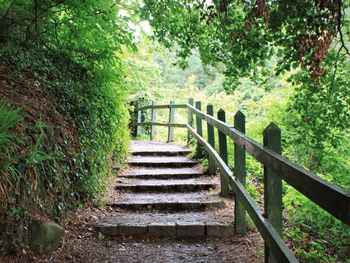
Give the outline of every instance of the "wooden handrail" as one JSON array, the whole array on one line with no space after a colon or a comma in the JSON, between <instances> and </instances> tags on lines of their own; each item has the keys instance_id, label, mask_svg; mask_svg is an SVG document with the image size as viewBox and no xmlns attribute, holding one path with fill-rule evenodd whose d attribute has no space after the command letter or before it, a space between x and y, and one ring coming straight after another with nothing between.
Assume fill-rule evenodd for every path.
<instances>
[{"instance_id":1,"label":"wooden handrail","mask_svg":"<svg viewBox=\"0 0 350 263\"><path fill-rule=\"evenodd\" d=\"M259 143L233 127L218 119L201 111L190 104L165 104L163 105L153 105L142 107L138 109L138 127L150 125L151 126L161 126L187 128L188 132L188 138L194 137L199 145L204 148L220 170L222 176L228 180L240 202L244 207L262 236L266 244L271 251L276 262L298 262L294 255L288 248L275 227L263 213L256 204L243 185L234 175L225 162L210 144L203 139L200 126L197 132L191 127L193 123L193 119L192 114L196 115L196 123L201 125L201 120L205 120L209 124L218 129L219 132L231 138L238 147L243 149L266 167L272 170L275 174L315 203L347 225L350 225L350 193L337 186L323 179L312 172L305 169L290 161L284 157ZM189 124L176 124L169 120L169 123L149 122L142 122L140 112L149 109L169 109L172 115L175 108L187 108L188 112L188 120ZM200 103L196 106L200 109ZM194 101L190 99L190 103Z\"/></svg>"},{"instance_id":2,"label":"wooden handrail","mask_svg":"<svg viewBox=\"0 0 350 263\"><path fill-rule=\"evenodd\" d=\"M234 140L234 142L243 148L259 162L270 167L274 171L285 181L311 200L344 223L350 225L350 193L330 183L313 173L295 164L278 154L266 148L251 138L247 136L230 126L198 110L190 105L188 105L188 109L202 119L206 121Z\"/></svg>"},{"instance_id":3,"label":"wooden handrail","mask_svg":"<svg viewBox=\"0 0 350 263\"><path fill-rule=\"evenodd\" d=\"M151 109L162 109L179 108L188 108L188 104L172 104L174 105L166 104L161 104L159 105L152 105L144 106L137 109L142 111L146 110Z\"/></svg>"},{"instance_id":4,"label":"wooden handrail","mask_svg":"<svg viewBox=\"0 0 350 263\"><path fill-rule=\"evenodd\" d=\"M187 124L175 124L177 123L171 124L167 123L153 122L140 122L142 123L138 123L138 125L143 126L161 126L170 127L183 128L187 128Z\"/></svg>"}]
</instances>

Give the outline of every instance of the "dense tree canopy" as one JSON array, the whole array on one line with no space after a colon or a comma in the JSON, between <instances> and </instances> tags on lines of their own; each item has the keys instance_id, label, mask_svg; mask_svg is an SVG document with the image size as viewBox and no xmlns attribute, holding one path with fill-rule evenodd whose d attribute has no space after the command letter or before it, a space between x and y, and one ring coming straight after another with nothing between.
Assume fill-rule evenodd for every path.
<instances>
[{"instance_id":1,"label":"dense tree canopy","mask_svg":"<svg viewBox=\"0 0 350 263\"><path fill-rule=\"evenodd\" d=\"M250 1L228 1L224 0L214 1L164 1L146 0L143 10L143 16L150 21L155 30L156 37L169 48L176 42L180 47L178 54L181 58L186 58L197 47L201 53L201 57L204 62L212 64L222 63L226 64L226 72L229 78L233 79L250 74L260 65L265 65L270 57L277 54L279 58L278 63L279 70L301 66L309 70L314 80L318 79L326 74L323 65L334 38L339 35L342 48L348 53L342 29L343 15L345 7L341 0L328 0L316 1L312 0L282 1L266 1L262 0Z\"/></svg>"},{"instance_id":2,"label":"dense tree canopy","mask_svg":"<svg viewBox=\"0 0 350 263\"><path fill-rule=\"evenodd\" d=\"M54 0L44 1L40 0L28 1L23 0L15 1L4 0L0 2L0 23L1 27L0 36L0 44L7 43L25 49L36 47L39 45L46 49L53 49L73 58L77 61L85 65L88 63L93 64L102 60L108 61L114 59L113 52L120 51L122 45L129 45L131 41L131 37L130 30L127 24L128 18L122 15L116 16L120 11L122 7L122 3L111 1L68 1Z\"/></svg>"},{"instance_id":3,"label":"dense tree canopy","mask_svg":"<svg viewBox=\"0 0 350 263\"><path fill-rule=\"evenodd\" d=\"M224 0L212 1L188 1L180 0L172 1L146 0L143 9L143 17L148 20L155 29L155 37L168 48L176 45L181 64L186 67L186 59L194 49L198 49L204 63L214 65L224 65L224 72L226 76L225 90L232 92L237 86L240 77L248 76L257 81L261 78L271 78L271 73L276 74L289 70L292 74L291 80L296 86L296 91L293 103L289 110L294 112L298 118L291 119L291 124L300 136L299 140L309 141L311 148L322 149L326 141L336 145L342 130L349 128L350 116L348 89L350 82L348 71L349 63L349 21L347 17L349 3L339 0L295 0L273 1L256 0L252 1L228 1Z\"/></svg>"}]
</instances>

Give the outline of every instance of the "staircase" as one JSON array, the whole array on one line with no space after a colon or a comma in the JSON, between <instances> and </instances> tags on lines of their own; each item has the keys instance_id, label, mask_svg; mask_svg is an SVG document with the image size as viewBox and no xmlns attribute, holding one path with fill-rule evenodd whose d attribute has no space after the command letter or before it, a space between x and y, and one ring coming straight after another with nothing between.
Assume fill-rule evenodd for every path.
<instances>
[{"instance_id":1,"label":"staircase","mask_svg":"<svg viewBox=\"0 0 350 263\"><path fill-rule=\"evenodd\" d=\"M186 156L192 151L187 148L172 144L164 144L147 141L132 141L131 148L131 156L128 160L129 168L123 171L117 176L115 189L110 195L106 204L112 209L111 213L94 227L105 236L138 236L187 237L199 237L203 236L218 237L230 236L234 235L233 216L233 201L219 196L218 183L218 178L207 176L197 161Z\"/></svg>"}]
</instances>

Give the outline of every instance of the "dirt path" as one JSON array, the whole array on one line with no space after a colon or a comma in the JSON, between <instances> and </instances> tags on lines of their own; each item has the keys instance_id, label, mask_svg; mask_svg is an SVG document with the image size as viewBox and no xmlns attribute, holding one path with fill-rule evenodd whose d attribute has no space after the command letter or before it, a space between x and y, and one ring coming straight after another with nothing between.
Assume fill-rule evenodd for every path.
<instances>
[{"instance_id":1,"label":"dirt path","mask_svg":"<svg viewBox=\"0 0 350 263\"><path fill-rule=\"evenodd\" d=\"M101 235L93 229L90 225L99 220L100 216L110 212L102 209L90 208L78 210L74 224L67 226L65 238L59 250L47 255L37 255L30 253L24 253L14 256L0 259L1 263L13 262L20 263L33 262L44 263L48 262L59 263L63 262L72 263L88 263L92 262L119 263L129 262L156 263L183 263L215 262L222 263L234 262L247 263L254 263L263 262L262 252L263 250L263 243L258 233L250 230L247 235L243 237L237 236L230 238L224 238L214 239L214 238L182 240L158 238L140 238L134 239L129 237L107 238Z\"/></svg>"}]
</instances>

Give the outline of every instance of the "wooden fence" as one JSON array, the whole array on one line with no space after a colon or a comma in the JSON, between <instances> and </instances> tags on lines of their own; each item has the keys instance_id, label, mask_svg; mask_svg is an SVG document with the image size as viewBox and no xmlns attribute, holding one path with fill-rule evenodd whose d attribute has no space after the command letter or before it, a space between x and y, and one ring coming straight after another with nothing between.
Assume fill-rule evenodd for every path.
<instances>
[{"instance_id":1,"label":"wooden fence","mask_svg":"<svg viewBox=\"0 0 350 263\"><path fill-rule=\"evenodd\" d=\"M195 102L190 98L188 104L177 104L173 101L166 105L152 105L138 108L138 136L142 131L142 126L151 126L151 139L155 137L155 126L168 126L168 141L174 141L173 128L188 128L188 142L193 138L197 140L197 154L201 154L205 149L209 157L209 173L213 174L217 166L220 170L221 194L227 197L230 185L235 193L235 232L241 234L246 233L246 211L265 241L265 262L298 262L283 240L282 207L282 180L283 180L308 198L345 224L350 225L350 193L324 180L315 174L297 165L281 156L281 131L273 122L263 131L263 145L245 135L245 115L239 111L235 114L233 127L225 123L225 112L220 108L215 119L212 105L207 105L207 113L201 112L201 102ZM264 207L263 211L259 208L245 188L246 182L246 152L252 156L259 162L264 165ZM188 109L188 124L174 124L174 115L177 108ZM234 168L232 172L228 166L227 138L234 140ZM156 123L156 109L169 109L169 123ZM142 111L151 110L151 122L141 122ZM214 128L218 128L218 137L219 153L215 150ZM207 142L203 137L203 120L207 123ZM196 131L194 127L194 119L195 115Z\"/></svg>"}]
</instances>

